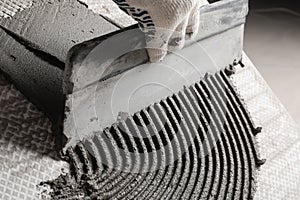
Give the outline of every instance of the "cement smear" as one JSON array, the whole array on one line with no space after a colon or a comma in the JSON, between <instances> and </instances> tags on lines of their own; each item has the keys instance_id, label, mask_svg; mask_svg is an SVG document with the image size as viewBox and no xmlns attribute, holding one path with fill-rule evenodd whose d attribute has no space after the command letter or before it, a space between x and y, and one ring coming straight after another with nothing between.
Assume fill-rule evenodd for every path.
<instances>
[{"instance_id":1,"label":"cement smear","mask_svg":"<svg viewBox=\"0 0 300 200\"><path fill-rule=\"evenodd\" d=\"M97 133L91 138L81 141L73 148L67 149L66 159L70 165L70 173L62 175L55 180L43 183L51 187L50 196L54 199L186 199L252 199L256 188L256 181L257 169L266 161L260 159L258 154L255 136L262 130L255 127L241 99L230 81L229 77L234 71L231 67L212 75L208 75L202 80L159 102L155 103L127 118L122 120L101 132Z\"/></svg>"}]
</instances>

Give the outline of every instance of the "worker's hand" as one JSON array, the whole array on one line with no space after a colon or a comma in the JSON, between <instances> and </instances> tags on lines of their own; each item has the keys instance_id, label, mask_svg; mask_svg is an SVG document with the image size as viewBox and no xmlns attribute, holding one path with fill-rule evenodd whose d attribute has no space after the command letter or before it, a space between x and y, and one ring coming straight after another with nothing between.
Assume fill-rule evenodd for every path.
<instances>
[{"instance_id":1,"label":"worker's hand","mask_svg":"<svg viewBox=\"0 0 300 200\"><path fill-rule=\"evenodd\" d=\"M203 5L208 4L207 0L112 0L124 11L131 16L138 22L141 29L146 35L148 52L151 62L156 62L161 60L164 58L168 51L174 51L183 47L186 39L190 39L197 34L199 26L199 8Z\"/></svg>"}]
</instances>

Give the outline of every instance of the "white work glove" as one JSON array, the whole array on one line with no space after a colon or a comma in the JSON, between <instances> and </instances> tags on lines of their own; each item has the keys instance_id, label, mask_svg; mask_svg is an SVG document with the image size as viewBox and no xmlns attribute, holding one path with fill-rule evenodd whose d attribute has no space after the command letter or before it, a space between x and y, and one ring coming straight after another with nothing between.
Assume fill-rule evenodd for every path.
<instances>
[{"instance_id":1,"label":"white work glove","mask_svg":"<svg viewBox=\"0 0 300 200\"><path fill-rule=\"evenodd\" d=\"M199 8L204 5L208 4L207 0L113 0L121 9L131 16L138 22L141 29L146 35L147 48L149 57L151 62L157 62L163 59L167 53L167 51L174 51L183 47L186 39L192 39L197 34L199 27Z\"/></svg>"}]
</instances>

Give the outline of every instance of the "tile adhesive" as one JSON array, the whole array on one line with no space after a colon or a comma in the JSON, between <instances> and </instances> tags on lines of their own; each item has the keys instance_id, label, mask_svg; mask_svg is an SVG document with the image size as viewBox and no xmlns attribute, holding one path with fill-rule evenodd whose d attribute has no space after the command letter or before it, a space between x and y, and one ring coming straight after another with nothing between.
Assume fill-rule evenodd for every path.
<instances>
[{"instance_id":1,"label":"tile adhesive","mask_svg":"<svg viewBox=\"0 0 300 200\"><path fill-rule=\"evenodd\" d=\"M229 78L234 72L233 68L227 68L212 75L207 74L203 79L188 87L121 120L90 138L82 140L74 146L67 149L65 159L70 163L70 173L60 175L56 180L40 183L51 188L49 195L54 199L79 199L83 198L92 199L173 199L252 199L256 188L257 169L266 161L259 158L255 136L263 129L255 127L243 102L237 93Z\"/></svg>"}]
</instances>

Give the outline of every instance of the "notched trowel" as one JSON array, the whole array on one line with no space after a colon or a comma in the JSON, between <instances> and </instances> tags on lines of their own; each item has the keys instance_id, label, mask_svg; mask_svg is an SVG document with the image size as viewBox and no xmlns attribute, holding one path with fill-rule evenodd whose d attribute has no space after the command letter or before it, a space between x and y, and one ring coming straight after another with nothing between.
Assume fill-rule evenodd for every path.
<instances>
[{"instance_id":1,"label":"notched trowel","mask_svg":"<svg viewBox=\"0 0 300 200\"><path fill-rule=\"evenodd\" d=\"M207 73L214 73L230 65L238 63L242 58L244 25L248 9L248 0L223 0L202 7L200 13L200 25L199 32L193 41L188 41L183 49L167 55L161 63L149 63L145 45L144 34L139 30L137 25L76 45L70 50L65 71L64 84L64 90L66 97L64 128L63 133L69 139L65 148L75 145L79 141L96 133L100 133L107 127L162 99L175 93L199 80Z\"/></svg>"}]
</instances>

